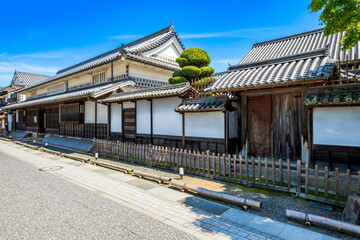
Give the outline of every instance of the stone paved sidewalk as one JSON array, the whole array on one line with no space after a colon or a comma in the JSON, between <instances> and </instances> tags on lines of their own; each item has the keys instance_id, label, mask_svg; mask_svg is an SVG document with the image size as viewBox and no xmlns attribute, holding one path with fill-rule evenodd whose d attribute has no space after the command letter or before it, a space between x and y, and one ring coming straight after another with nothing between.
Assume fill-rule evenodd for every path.
<instances>
[{"instance_id":1,"label":"stone paved sidewalk","mask_svg":"<svg viewBox=\"0 0 360 240\"><path fill-rule=\"evenodd\" d=\"M335 239L328 236L252 214L236 209L199 198L144 180L128 175L108 169L90 165L59 157L37 151L24 148L13 143L0 141L0 149L8 154L16 155L17 157L38 167L53 166L61 165L64 168L53 173L75 183L132 208L201 239L305 239L309 240L314 239Z\"/></svg>"}]
</instances>

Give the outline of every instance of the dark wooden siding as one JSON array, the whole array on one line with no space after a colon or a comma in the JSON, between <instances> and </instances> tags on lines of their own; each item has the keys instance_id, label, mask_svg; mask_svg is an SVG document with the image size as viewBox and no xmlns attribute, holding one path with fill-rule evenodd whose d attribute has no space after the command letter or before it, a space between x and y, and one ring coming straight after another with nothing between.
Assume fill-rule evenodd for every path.
<instances>
[{"instance_id":1,"label":"dark wooden siding","mask_svg":"<svg viewBox=\"0 0 360 240\"><path fill-rule=\"evenodd\" d=\"M271 157L271 121L272 123L271 114L271 96L261 96L257 97L248 97L248 110L249 140L248 153L250 156Z\"/></svg>"},{"instance_id":2,"label":"dark wooden siding","mask_svg":"<svg viewBox=\"0 0 360 240\"><path fill-rule=\"evenodd\" d=\"M304 104L304 100L301 93L290 93L286 94L277 94L272 96L273 101L273 111L274 153L274 158L291 159L301 159L301 147L302 145L301 138L302 132L307 133L306 129L307 123L307 117L306 110Z\"/></svg>"},{"instance_id":3,"label":"dark wooden siding","mask_svg":"<svg viewBox=\"0 0 360 240\"><path fill-rule=\"evenodd\" d=\"M60 105L61 111L61 122L79 123L80 119L80 110L79 103L73 103L71 104L64 104Z\"/></svg>"},{"instance_id":4,"label":"dark wooden siding","mask_svg":"<svg viewBox=\"0 0 360 240\"><path fill-rule=\"evenodd\" d=\"M127 142L135 142L136 134L136 114L135 109L124 109L123 112L123 122L124 136L124 140Z\"/></svg>"}]
</instances>

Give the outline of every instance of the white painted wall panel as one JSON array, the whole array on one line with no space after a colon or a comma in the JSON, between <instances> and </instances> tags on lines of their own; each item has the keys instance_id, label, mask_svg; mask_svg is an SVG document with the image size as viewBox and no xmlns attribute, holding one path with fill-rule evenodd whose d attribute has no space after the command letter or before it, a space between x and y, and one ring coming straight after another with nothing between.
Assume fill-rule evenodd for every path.
<instances>
[{"instance_id":1,"label":"white painted wall panel","mask_svg":"<svg viewBox=\"0 0 360 240\"><path fill-rule=\"evenodd\" d=\"M90 101L86 101L85 104L85 123L95 123L95 103Z\"/></svg>"},{"instance_id":2,"label":"white painted wall panel","mask_svg":"<svg viewBox=\"0 0 360 240\"><path fill-rule=\"evenodd\" d=\"M142 100L138 101L137 100L136 111L136 122L137 128L136 126L137 132L137 133L146 134L151 134L151 120L150 105L150 101Z\"/></svg>"},{"instance_id":3,"label":"white painted wall panel","mask_svg":"<svg viewBox=\"0 0 360 240\"><path fill-rule=\"evenodd\" d=\"M108 111L107 113L108 106L101 104L97 104L97 123L102 124L106 124L108 119Z\"/></svg>"},{"instance_id":4,"label":"white painted wall panel","mask_svg":"<svg viewBox=\"0 0 360 240\"><path fill-rule=\"evenodd\" d=\"M111 106L111 132L121 132L122 130L122 119L121 104L116 103L112 103Z\"/></svg>"},{"instance_id":5,"label":"white painted wall panel","mask_svg":"<svg viewBox=\"0 0 360 240\"><path fill-rule=\"evenodd\" d=\"M182 136L182 116L178 113L173 110L181 103L182 99L177 97L168 98L153 99L153 128L154 134L178 136Z\"/></svg>"},{"instance_id":6,"label":"white painted wall panel","mask_svg":"<svg viewBox=\"0 0 360 240\"><path fill-rule=\"evenodd\" d=\"M224 113L217 111L215 112L209 112L189 113L185 113L185 135L189 137L197 137L220 138L225 138Z\"/></svg>"},{"instance_id":7,"label":"white painted wall panel","mask_svg":"<svg viewBox=\"0 0 360 240\"><path fill-rule=\"evenodd\" d=\"M12 131L13 129L12 130L12 126L13 122L12 124L13 120L13 114L8 114L8 131Z\"/></svg>"},{"instance_id":8,"label":"white painted wall panel","mask_svg":"<svg viewBox=\"0 0 360 240\"><path fill-rule=\"evenodd\" d=\"M320 108L314 108L313 113L313 143L316 144L334 145L351 146L360 146L360 107L322 107Z\"/></svg>"},{"instance_id":9,"label":"white painted wall panel","mask_svg":"<svg viewBox=\"0 0 360 240\"><path fill-rule=\"evenodd\" d=\"M91 101L86 101L85 104L85 123L95 123L95 103ZM107 112L107 106L101 104L97 104L97 123L102 124L106 124L107 122L108 115Z\"/></svg>"},{"instance_id":10,"label":"white painted wall panel","mask_svg":"<svg viewBox=\"0 0 360 240\"><path fill-rule=\"evenodd\" d=\"M135 103L133 102L123 102L123 107L124 109L135 108Z\"/></svg>"}]
</instances>

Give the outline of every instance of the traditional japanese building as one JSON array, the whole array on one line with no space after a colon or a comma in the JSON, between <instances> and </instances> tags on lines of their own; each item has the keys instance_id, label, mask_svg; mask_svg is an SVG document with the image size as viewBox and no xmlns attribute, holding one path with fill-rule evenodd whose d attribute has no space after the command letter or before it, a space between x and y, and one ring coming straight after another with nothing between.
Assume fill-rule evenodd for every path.
<instances>
[{"instance_id":1,"label":"traditional japanese building","mask_svg":"<svg viewBox=\"0 0 360 240\"><path fill-rule=\"evenodd\" d=\"M1 122L0 129L3 131L7 130L11 132L14 128L14 123L12 114L8 115L7 112L2 109L4 106L15 103L25 101L26 99L26 95L17 92L22 89L31 86L40 82L49 77L49 76L45 75L19 71L15 70L13 77L10 84L6 87L0 89L0 116ZM9 119L9 125L8 122L8 117ZM9 129L6 129L6 125L7 127Z\"/></svg>"},{"instance_id":2,"label":"traditional japanese building","mask_svg":"<svg viewBox=\"0 0 360 240\"><path fill-rule=\"evenodd\" d=\"M58 71L56 75L49 77L37 84L21 89L18 93L26 95L26 101L3 107L7 110L16 110L16 129L41 133L47 133L86 138L110 138L110 108L104 104L99 104L99 100L117 92L125 92L144 87L158 87L168 85L168 80L172 75L173 71L180 69L175 60L184 49L172 25L164 29L135 41L75 65Z\"/></svg>"},{"instance_id":3,"label":"traditional japanese building","mask_svg":"<svg viewBox=\"0 0 360 240\"><path fill-rule=\"evenodd\" d=\"M238 146L239 150L243 155L289 159L301 159L305 162L326 161L332 158L341 162L349 162L359 160L359 138L353 135L359 136L360 130L358 124L360 115L356 90L343 89L338 91L342 92L339 103L334 102L325 89L335 86L350 86L357 83L360 71L359 65L360 45L358 44L349 51L341 51L339 42L344 34L336 34L325 37L323 28L312 31L254 44L248 54L236 65L230 66L226 72L217 74L217 81L205 90L215 93L230 93L238 99L237 104ZM320 109L320 104L316 105L319 99L326 102L326 107ZM345 124L353 124L348 128L343 128L344 122L340 119L349 119ZM352 96L349 101L343 101L343 95ZM315 92L315 100L309 96ZM305 104L306 99L314 104ZM335 104L344 107L334 108ZM336 128L333 124L337 124Z\"/></svg>"}]
</instances>

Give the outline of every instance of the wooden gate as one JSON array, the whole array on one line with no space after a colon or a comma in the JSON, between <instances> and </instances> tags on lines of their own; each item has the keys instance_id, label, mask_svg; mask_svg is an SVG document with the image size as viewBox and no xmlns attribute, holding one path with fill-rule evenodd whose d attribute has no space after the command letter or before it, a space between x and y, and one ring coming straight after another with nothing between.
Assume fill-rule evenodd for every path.
<instances>
[{"instance_id":1,"label":"wooden gate","mask_svg":"<svg viewBox=\"0 0 360 240\"><path fill-rule=\"evenodd\" d=\"M272 122L271 111L271 97L269 94L268 96L250 97L248 99L248 120L249 132L248 140L249 138L248 147L248 155L252 156L271 157L272 153L271 134L271 126Z\"/></svg>"},{"instance_id":2,"label":"wooden gate","mask_svg":"<svg viewBox=\"0 0 360 240\"><path fill-rule=\"evenodd\" d=\"M135 109L124 109L123 112L123 125L124 141L127 142L135 142L136 136L136 114Z\"/></svg>"}]
</instances>

